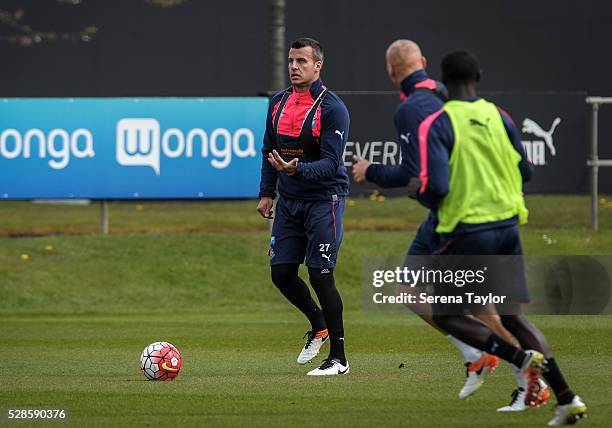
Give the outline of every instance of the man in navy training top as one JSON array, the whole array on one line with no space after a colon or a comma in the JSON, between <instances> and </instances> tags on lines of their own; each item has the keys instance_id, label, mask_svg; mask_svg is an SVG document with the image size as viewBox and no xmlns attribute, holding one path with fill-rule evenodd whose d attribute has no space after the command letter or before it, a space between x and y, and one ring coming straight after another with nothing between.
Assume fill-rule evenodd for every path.
<instances>
[{"instance_id":1,"label":"man in navy training top","mask_svg":"<svg viewBox=\"0 0 612 428\"><path fill-rule=\"evenodd\" d=\"M513 137L519 134L509 116L498 107L477 96L476 85L482 74L475 55L464 51L456 51L445 56L442 62L442 79L448 88L450 100L442 109L426 118L419 127L420 181L416 196L423 205L437 212L438 222L437 231L440 235L439 254L458 255L506 255L520 257L523 253L517 224L526 222L527 214L522 193L522 182L528 179L531 173L531 166L527 160L519 138ZM558 402L555 416L547 424L552 426L572 424L585 415L587 406L570 389L550 352L544 334L520 312L520 302L528 301L529 295L521 266L520 276L523 280L496 278L506 290L519 296L501 316L502 323L519 341L520 347L515 346L497 335L484 324L463 314L447 312L448 304L433 314L435 322L447 331L472 346L495 355L523 369L529 378L524 396L528 403L536 399L540 389L538 376L543 375L553 390Z\"/></svg>"},{"instance_id":2,"label":"man in navy training top","mask_svg":"<svg viewBox=\"0 0 612 428\"><path fill-rule=\"evenodd\" d=\"M401 153L401 163L396 165L375 164L354 155L353 177L356 182L370 181L384 188L401 187L407 186L412 178L419 177L419 153L417 137L419 125L426 117L440 109L447 97L446 89L443 84L429 78L426 71L427 61L418 45L410 40L400 39L391 43L386 52L386 63L388 76L392 83L401 90L400 97L402 101L397 108L394 117L394 122L399 138ZM434 323L429 305L421 304L408 305L426 322L449 338L451 343L459 349L466 361L466 382L458 394L461 399L469 397L482 385L485 375L492 372L499 364L499 358L477 349L446 333ZM437 250L439 235L435 232L436 222L435 212L431 212L418 229L417 233L408 250L408 256L431 255ZM481 315L481 319L486 322L503 337L513 341L511 334L504 329L498 315L494 314Z\"/></svg>"},{"instance_id":3,"label":"man in navy training top","mask_svg":"<svg viewBox=\"0 0 612 428\"><path fill-rule=\"evenodd\" d=\"M329 338L330 346L329 355L318 368L310 371L307 375L318 376L348 374L349 366L344 352L343 305L334 280L334 269L343 234L343 219L345 198L348 194L348 177L343 162L343 154L349 131L349 114L342 100L322 84L320 74L323 63L323 49L317 41L307 38L300 38L291 43L288 59L288 70L292 86L272 96L266 121L258 210L264 218L272 218L272 210L278 184L278 196L269 252L272 281L282 294L308 318L312 328L305 334L306 342L297 359L298 364L306 364L318 354L321 347ZM306 284L298 275L298 268L306 260L310 282L317 295L321 308L314 301Z\"/></svg>"}]
</instances>

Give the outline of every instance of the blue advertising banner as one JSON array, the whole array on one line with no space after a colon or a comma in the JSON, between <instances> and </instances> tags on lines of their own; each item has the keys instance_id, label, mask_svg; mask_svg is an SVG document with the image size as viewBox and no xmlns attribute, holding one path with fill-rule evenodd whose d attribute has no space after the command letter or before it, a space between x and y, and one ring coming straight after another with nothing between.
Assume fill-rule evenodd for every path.
<instances>
[{"instance_id":1,"label":"blue advertising banner","mask_svg":"<svg viewBox=\"0 0 612 428\"><path fill-rule=\"evenodd\" d=\"M268 98L83 98L79 99L0 99L0 199L88 198L92 199L239 198L256 197L259 189L261 149L268 103Z\"/></svg>"}]
</instances>

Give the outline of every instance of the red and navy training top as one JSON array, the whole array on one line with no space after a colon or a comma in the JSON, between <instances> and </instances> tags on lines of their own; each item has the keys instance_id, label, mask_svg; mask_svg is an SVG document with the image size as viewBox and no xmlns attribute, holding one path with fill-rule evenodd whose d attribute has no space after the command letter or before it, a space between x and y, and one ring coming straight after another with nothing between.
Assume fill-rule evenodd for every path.
<instances>
[{"instance_id":1,"label":"red and navy training top","mask_svg":"<svg viewBox=\"0 0 612 428\"><path fill-rule=\"evenodd\" d=\"M319 79L313 83L308 91L301 93L289 88L274 95L270 101L262 150L263 155L259 196L275 197L277 184L279 195L288 198L302 200L325 200L348 195L348 177L343 161L343 155L349 132L349 114L342 100L335 94L327 89ZM272 150L277 150L286 162L294 158L299 159L296 172L291 175L279 172L270 165L267 159Z\"/></svg>"}]
</instances>

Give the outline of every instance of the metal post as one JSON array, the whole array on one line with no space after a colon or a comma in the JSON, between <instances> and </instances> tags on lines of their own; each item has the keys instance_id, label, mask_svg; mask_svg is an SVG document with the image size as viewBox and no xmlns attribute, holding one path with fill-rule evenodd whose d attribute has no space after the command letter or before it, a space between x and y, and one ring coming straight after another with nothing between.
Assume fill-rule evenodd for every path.
<instances>
[{"instance_id":1,"label":"metal post","mask_svg":"<svg viewBox=\"0 0 612 428\"><path fill-rule=\"evenodd\" d=\"M286 87L286 77L287 73L286 62L285 33L285 14L286 4L285 0L269 0L270 10L271 30L270 39L270 62L271 68L269 88L270 91L277 91Z\"/></svg>"},{"instance_id":2,"label":"metal post","mask_svg":"<svg viewBox=\"0 0 612 428\"><path fill-rule=\"evenodd\" d=\"M592 109L591 114L591 155L586 164L591 168L591 215L592 213L591 224L593 230L598 230L598 173L599 167L612 167L612 159L599 159L598 154L598 112L600 106L612 105L612 97L586 97L586 103L590 105Z\"/></svg>"},{"instance_id":3,"label":"metal post","mask_svg":"<svg viewBox=\"0 0 612 428\"><path fill-rule=\"evenodd\" d=\"M101 200L100 203L100 213L101 215L100 220L101 234L106 235L109 233L109 224L108 205L108 201L106 200Z\"/></svg>"},{"instance_id":4,"label":"metal post","mask_svg":"<svg viewBox=\"0 0 612 428\"><path fill-rule=\"evenodd\" d=\"M269 0L270 10L270 18L271 24L270 29L270 64L271 70L270 74L269 91L275 92L286 87L286 78L287 74L286 61L285 30L286 30L285 20L286 0ZM272 231L273 221L269 219L269 229Z\"/></svg>"},{"instance_id":5,"label":"metal post","mask_svg":"<svg viewBox=\"0 0 612 428\"><path fill-rule=\"evenodd\" d=\"M591 132L591 208L592 214L591 219L592 229L596 231L598 228L598 116L599 104L596 103L592 105Z\"/></svg>"}]
</instances>

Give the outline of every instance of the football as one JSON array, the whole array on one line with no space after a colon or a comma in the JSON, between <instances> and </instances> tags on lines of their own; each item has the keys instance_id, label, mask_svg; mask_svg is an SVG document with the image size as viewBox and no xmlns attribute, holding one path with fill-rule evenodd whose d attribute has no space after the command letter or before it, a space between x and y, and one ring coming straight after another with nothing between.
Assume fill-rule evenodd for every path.
<instances>
[{"instance_id":1,"label":"football","mask_svg":"<svg viewBox=\"0 0 612 428\"><path fill-rule=\"evenodd\" d=\"M147 380L154 380L161 381L174 380L179 374L182 364L182 358L177 348L173 345L167 342L154 342L147 346L142 353L140 362L143 373Z\"/></svg>"}]
</instances>

